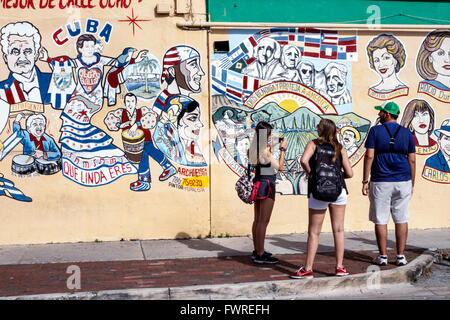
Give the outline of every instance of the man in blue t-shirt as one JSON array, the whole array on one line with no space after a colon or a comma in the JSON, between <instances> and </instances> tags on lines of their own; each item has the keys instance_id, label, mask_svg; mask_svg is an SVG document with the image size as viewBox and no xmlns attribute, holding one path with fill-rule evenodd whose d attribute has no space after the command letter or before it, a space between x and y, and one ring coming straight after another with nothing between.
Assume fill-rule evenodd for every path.
<instances>
[{"instance_id":1,"label":"man in blue t-shirt","mask_svg":"<svg viewBox=\"0 0 450 320\"><path fill-rule=\"evenodd\" d=\"M387 265L387 226L391 212L395 225L397 256L396 265L403 265L407 263L404 253L408 231L409 209L409 202L412 196L415 178L415 145L413 136L409 130L397 124L397 119L400 112L398 105L393 102L386 102L381 106L376 106L375 110L379 110L380 124L371 128L365 144L366 152L364 160L363 185L362 191L363 195L369 195L370 205L369 220L375 223L375 231L379 252L379 256L372 261L379 265Z\"/></svg>"}]
</instances>

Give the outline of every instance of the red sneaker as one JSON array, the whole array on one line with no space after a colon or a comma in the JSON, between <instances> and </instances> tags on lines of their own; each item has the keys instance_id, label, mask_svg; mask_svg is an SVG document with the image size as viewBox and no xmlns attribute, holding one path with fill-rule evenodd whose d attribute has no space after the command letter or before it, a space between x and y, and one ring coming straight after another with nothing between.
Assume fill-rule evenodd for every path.
<instances>
[{"instance_id":1,"label":"red sneaker","mask_svg":"<svg viewBox=\"0 0 450 320\"><path fill-rule=\"evenodd\" d=\"M313 271L311 270L305 270L303 266L301 268L294 272L290 274L290 278L297 279L309 278L313 278Z\"/></svg>"},{"instance_id":2,"label":"red sneaker","mask_svg":"<svg viewBox=\"0 0 450 320\"><path fill-rule=\"evenodd\" d=\"M176 169L173 166L163 171L159 178L160 181L164 181L168 179L172 176L177 173Z\"/></svg>"},{"instance_id":3,"label":"red sneaker","mask_svg":"<svg viewBox=\"0 0 450 320\"><path fill-rule=\"evenodd\" d=\"M139 180L130 184L130 189L133 191L148 191L150 188L151 187L149 182L139 181Z\"/></svg>"},{"instance_id":4,"label":"red sneaker","mask_svg":"<svg viewBox=\"0 0 450 320\"><path fill-rule=\"evenodd\" d=\"M345 267L339 268L340 267L336 267L336 271L335 275L338 276L344 276L349 275L349 273L346 269Z\"/></svg>"}]
</instances>

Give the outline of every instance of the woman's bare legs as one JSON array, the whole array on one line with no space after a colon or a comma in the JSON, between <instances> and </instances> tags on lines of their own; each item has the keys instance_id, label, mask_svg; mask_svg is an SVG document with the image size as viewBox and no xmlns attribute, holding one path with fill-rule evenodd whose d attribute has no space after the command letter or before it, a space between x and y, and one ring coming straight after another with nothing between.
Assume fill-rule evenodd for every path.
<instances>
[{"instance_id":1,"label":"woman's bare legs","mask_svg":"<svg viewBox=\"0 0 450 320\"><path fill-rule=\"evenodd\" d=\"M344 221L345 211L346 205L329 205L333 235L334 239L336 260L336 267L342 268L343 266L344 249L345 245L344 226Z\"/></svg>"},{"instance_id":2,"label":"woman's bare legs","mask_svg":"<svg viewBox=\"0 0 450 320\"><path fill-rule=\"evenodd\" d=\"M274 205L274 200L270 198L265 198L267 199L256 200L254 207L255 216L252 228L253 241L255 250L259 256L263 255L264 251L264 243L266 234L266 230L271 216Z\"/></svg>"},{"instance_id":3,"label":"woman's bare legs","mask_svg":"<svg viewBox=\"0 0 450 320\"><path fill-rule=\"evenodd\" d=\"M315 256L318 248L318 243L319 237L324 219L326 210L319 210L309 209L309 219L308 230L307 251L307 255L305 269L308 270L312 270L313 265Z\"/></svg>"}]
</instances>

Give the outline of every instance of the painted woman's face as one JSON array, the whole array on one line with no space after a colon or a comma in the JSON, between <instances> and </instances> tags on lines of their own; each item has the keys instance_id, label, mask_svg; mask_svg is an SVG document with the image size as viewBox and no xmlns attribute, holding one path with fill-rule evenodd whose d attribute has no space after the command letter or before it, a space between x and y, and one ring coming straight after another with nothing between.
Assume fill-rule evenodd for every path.
<instances>
[{"instance_id":1,"label":"painted woman's face","mask_svg":"<svg viewBox=\"0 0 450 320\"><path fill-rule=\"evenodd\" d=\"M90 57L94 55L95 51L95 42L93 41L85 41L84 40L83 45L79 50L81 53L82 57Z\"/></svg>"},{"instance_id":2,"label":"painted woman's face","mask_svg":"<svg viewBox=\"0 0 450 320\"><path fill-rule=\"evenodd\" d=\"M439 74L445 76L450 76L450 37L444 39L439 49L435 51L431 54L429 58L435 71Z\"/></svg>"},{"instance_id":3,"label":"painted woman's face","mask_svg":"<svg viewBox=\"0 0 450 320\"><path fill-rule=\"evenodd\" d=\"M431 120L429 111L425 111L421 112L420 111L416 111L411 122L414 132L416 132L420 134L425 134L428 132L430 125Z\"/></svg>"},{"instance_id":4,"label":"painted woman's face","mask_svg":"<svg viewBox=\"0 0 450 320\"><path fill-rule=\"evenodd\" d=\"M245 138L238 141L236 147L237 150L240 155L246 155L248 150L250 146L250 142L248 138Z\"/></svg>"},{"instance_id":5,"label":"painted woman's face","mask_svg":"<svg viewBox=\"0 0 450 320\"><path fill-rule=\"evenodd\" d=\"M198 140L200 133L200 129L204 126L200 119L200 110L201 109L197 108L192 112L189 113L185 113L181 119L180 124L181 128L177 129L180 131L181 129L180 135L184 138L194 140Z\"/></svg>"},{"instance_id":6,"label":"painted woman's face","mask_svg":"<svg viewBox=\"0 0 450 320\"><path fill-rule=\"evenodd\" d=\"M377 49L373 51L373 62L375 71L383 78L387 78L392 75L395 71L395 67L398 63L394 56L388 52L386 48L381 48L383 49Z\"/></svg>"}]
</instances>

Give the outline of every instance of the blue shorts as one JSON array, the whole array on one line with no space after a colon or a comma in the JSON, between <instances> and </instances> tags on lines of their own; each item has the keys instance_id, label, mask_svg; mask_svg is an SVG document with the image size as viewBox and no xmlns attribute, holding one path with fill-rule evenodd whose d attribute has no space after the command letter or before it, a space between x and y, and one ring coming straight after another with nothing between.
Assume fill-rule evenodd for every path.
<instances>
[{"instance_id":1,"label":"blue shorts","mask_svg":"<svg viewBox=\"0 0 450 320\"><path fill-rule=\"evenodd\" d=\"M258 180L254 180L254 188L256 188L256 200L259 200L269 198L275 200L276 184L276 176L274 175L264 176L266 175L261 175Z\"/></svg>"}]
</instances>

